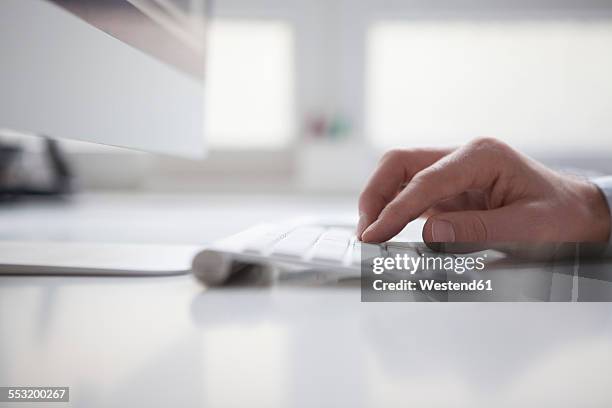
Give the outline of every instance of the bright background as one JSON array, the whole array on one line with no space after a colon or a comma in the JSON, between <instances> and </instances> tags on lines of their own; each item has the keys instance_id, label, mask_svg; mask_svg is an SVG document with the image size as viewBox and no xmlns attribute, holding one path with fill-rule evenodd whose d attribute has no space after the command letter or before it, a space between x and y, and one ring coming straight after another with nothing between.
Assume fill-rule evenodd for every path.
<instances>
[{"instance_id":1,"label":"bright background","mask_svg":"<svg viewBox=\"0 0 612 408\"><path fill-rule=\"evenodd\" d=\"M410 0L371 1L361 0L217 0L208 33L208 62L206 76L205 132L210 151L207 160L193 161L137 153L76 143L66 143L85 188L123 188L147 190L302 191L357 192L383 151L394 146L458 145L480 136L495 136L551 165L612 172L612 3L603 1L537 0L442 1ZM197 6L197 0L173 0L184 10Z\"/></svg>"}]
</instances>

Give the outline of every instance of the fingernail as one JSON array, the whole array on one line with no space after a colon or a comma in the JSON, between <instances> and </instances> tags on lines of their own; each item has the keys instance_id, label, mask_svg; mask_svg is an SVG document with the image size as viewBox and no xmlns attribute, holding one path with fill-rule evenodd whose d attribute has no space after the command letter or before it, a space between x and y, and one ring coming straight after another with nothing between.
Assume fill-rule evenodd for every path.
<instances>
[{"instance_id":1,"label":"fingernail","mask_svg":"<svg viewBox=\"0 0 612 408\"><path fill-rule=\"evenodd\" d=\"M453 225L449 222L444 220L435 220L432 225L432 237L434 242L455 242L455 233Z\"/></svg>"},{"instance_id":2,"label":"fingernail","mask_svg":"<svg viewBox=\"0 0 612 408\"><path fill-rule=\"evenodd\" d=\"M368 237L375 228L376 230L376 226L380 222L376 221L375 222L365 229L364 231L361 235L361 240L364 242L369 242Z\"/></svg>"}]
</instances>

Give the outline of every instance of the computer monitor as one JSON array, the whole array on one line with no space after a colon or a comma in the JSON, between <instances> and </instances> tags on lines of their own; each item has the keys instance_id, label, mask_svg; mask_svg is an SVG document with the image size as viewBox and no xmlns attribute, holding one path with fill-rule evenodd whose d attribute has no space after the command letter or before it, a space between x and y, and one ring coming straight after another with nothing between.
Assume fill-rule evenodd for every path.
<instances>
[{"instance_id":1,"label":"computer monitor","mask_svg":"<svg viewBox=\"0 0 612 408\"><path fill-rule=\"evenodd\" d=\"M206 0L1 0L0 8L0 128L57 138L66 138L174 155L199 156L204 152L203 83L204 73Z\"/></svg>"}]
</instances>

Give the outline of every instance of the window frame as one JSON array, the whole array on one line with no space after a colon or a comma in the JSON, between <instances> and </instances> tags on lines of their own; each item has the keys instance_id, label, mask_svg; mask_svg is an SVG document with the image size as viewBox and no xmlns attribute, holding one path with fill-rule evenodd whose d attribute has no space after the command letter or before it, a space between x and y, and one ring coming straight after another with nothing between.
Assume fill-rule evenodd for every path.
<instances>
[{"instance_id":1,"label":"window frame","mask_svg":"<svg viewBox=\"0 0 612 408\"><path fill-rule=\"evenodd\" d=\"M322 68L320 62L325 60L309 32L317 20L324 33L328 30L330 19L322 19L325 15L326 3L318 0L313 2L270 0L231 0L215 2L212 19L245 20L264 20L284 21L292 27L294 48L292 65L295 69L293 85L295 134L288 136L287 144L279 148L250 148L245 150L210 146L206 159L194 161L169 158L154 158L156 173L163 176L181 175L193 178L199 177L210 182L216 177L221 177L230 185L256 171L263 183L267 181L276 182L280 190L292 190L291 184L295 177L295 160L299 143L302 138L303 118L323 100L328 100L329 96L321 96L320 92L326 86L316 86ZM320 61L316 64L309 64L305 61Z\"/></svg>"}]
</instances>

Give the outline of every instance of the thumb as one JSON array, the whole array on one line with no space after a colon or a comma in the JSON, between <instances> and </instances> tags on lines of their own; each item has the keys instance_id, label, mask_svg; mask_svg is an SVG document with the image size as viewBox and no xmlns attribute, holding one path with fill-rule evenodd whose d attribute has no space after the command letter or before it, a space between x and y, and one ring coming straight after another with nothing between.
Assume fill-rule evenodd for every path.
<instances>
[{"instance_id":1,"label":"thumb","mask_svg":"<svg viewBox=\"0 0 612 408\"><path fill-rule=\"evenodd\" d=\"M510 207L504 207L494 210L450 212L437 214L428 219L423 229L423 238L426 243L464 243L502 241L510 242L521 238L520 222L517 218L517 210ZM523 228L522 235L526 234Z\"/></svg>"},{"instance_id":2,"label":"thumb","mask_svg":"<svg viewBox=\"0 0 612 408\"><path fill-rule=\"evenodd\" d=\"M441 213L428 218L423 228L423 239L429 248L439 251L451 253L466 253L480 251L486 249L494 249L529 259L547 259L575 254L575 243L567 243L563 245L550 237L551 230L555 231L550 218L529 211L516 205L513 205L492 210L474 211L465 211Z\"/></svg>"}]
</instances>

